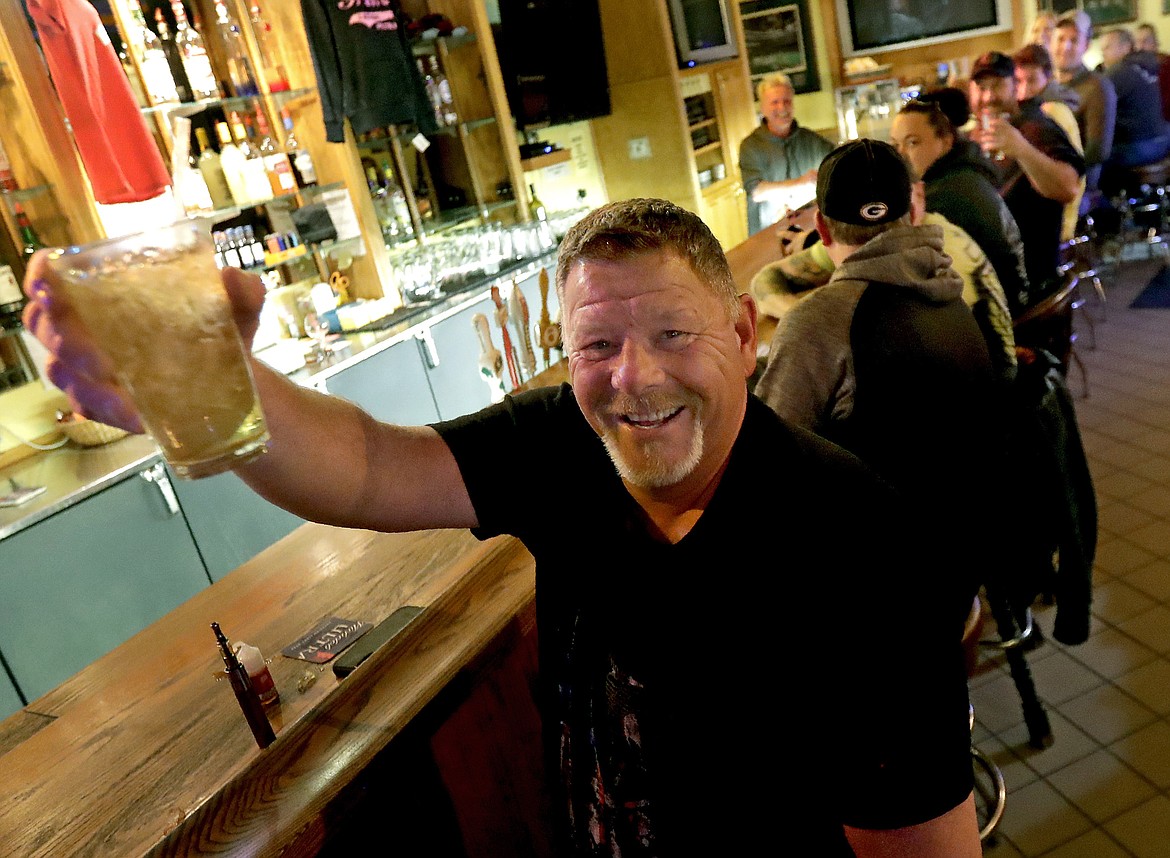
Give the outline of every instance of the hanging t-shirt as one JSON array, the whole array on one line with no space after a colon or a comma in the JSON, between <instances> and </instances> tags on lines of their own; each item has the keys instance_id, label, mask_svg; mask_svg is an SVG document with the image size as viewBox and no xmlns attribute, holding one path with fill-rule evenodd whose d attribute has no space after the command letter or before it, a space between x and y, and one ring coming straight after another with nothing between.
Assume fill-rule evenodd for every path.
<instances>
[{"instance_id":1,"label":"hanging t-shirt","mask_svg":"<svg viewBox=\"0 0 1170 858\"><path fill-rule=\"evenodd\" d=\"M136 202L156 197L172 184L169 172L140 111L128 81L95 8L86 0L28 0L28 8L36 26L53 82L57 90L97 202L105 204Z\"/></svg>"},{"instance_id":2,"label":"hanging t-shirt","mask_svg":"<svg viewBox=\"0 0 1170 858\"><path fill-rule=\"evenodd\" d=\"M411 52L397 7L391 0L300 0L317 80L327 139L331 142L344 142L344 119L348 116L355 135L389 125L414 123L422 133L433 133L437 128L433 110Z\"/></svg>"}]
</instances>

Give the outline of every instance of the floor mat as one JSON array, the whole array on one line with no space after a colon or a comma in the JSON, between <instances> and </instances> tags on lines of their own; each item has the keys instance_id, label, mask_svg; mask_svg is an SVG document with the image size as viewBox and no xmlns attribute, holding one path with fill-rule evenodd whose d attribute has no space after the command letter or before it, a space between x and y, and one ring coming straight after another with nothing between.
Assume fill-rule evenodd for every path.
<instances>
[{"instance_id":1,"label":"floor mat","mask_svg":"<svg viewBox=\"0 0 1170 858\"><path fill-rule=\"evenodd\" d=\"M1146 308L1170 308L1170 267L1164 266L1154 275L1141 293L1131 302L1130 307L1135 309Z\"/></svg>"}]
</instances>

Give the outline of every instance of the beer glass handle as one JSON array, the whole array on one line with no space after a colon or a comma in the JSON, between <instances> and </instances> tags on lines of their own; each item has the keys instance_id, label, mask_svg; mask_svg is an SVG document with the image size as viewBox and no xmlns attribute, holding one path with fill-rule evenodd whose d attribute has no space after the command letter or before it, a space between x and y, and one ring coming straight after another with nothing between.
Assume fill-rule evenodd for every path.
<instances>
[{"instance_id":1,"label":"beer glass handle","mask_svg":"<svg viewBox=\"0 0 1170 858\"><path fill-rule=\"evenodd\" d=\"M161 493L171 516L177 515L180 511L178 500L172 484L167 474L163 463L159 462L147 470L140 473L141 478L156 485Z\"/></svg>"}]
</instances>

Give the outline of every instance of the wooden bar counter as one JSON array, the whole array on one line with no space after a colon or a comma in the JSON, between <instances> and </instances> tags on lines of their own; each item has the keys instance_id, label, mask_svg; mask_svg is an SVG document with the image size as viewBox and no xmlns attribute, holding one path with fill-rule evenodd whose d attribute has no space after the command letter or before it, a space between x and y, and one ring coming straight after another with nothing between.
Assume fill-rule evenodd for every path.
<instances>
[{"instance_id":1,"label":"wooden bar counter","mask_svg":"<svg viewBox=\"0 0 1170 858\"><path fill-rule=\"evenodd\" d=\"M0 854L18 856L260 855L311 855L323 811L404 728L532 602L534 561L519 542L504 536L482 543L463 530L384 534L306 524L0 725ZM425 607L425 612L389 647L377 652L343 681L330 668L279 655L281 650L330 616L378 622L406 603ZM265 751L257 748L223 672L210 624L218 621L229 638L258 646L268 659L281 699L268 713L277 738Z\"/></svg>"}]
</instances>

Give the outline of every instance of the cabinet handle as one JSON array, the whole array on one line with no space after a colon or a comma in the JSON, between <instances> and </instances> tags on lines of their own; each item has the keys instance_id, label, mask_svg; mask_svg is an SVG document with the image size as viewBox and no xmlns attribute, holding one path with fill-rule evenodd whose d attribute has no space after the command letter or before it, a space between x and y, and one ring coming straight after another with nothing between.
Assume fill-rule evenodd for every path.
<instances>
[{"instance_id":1,"label":"cabinet handle","mask_svg":"<svg viewBox=\"0 0 1170 858\"><path fill-rule=\"evenodd\" d=\"M148 482L156 485L162 495L169 514L174 516L180 513L180 507L173 486L165 470L164 464L160 462L140 473L141 478Z\"/></svg>"},{"instance_id":2,"label":"cabinet handle","mask_svg":"<svg viewBox=\"0 0 1170 858\"><path fill-rule=\"evenodd\" d=\"M431 328L428 327L416 333L415 337L422 345L427 363L430 369L434 369L439 367L441 361L433 338Z\"/></svg>"}]
</instances>

